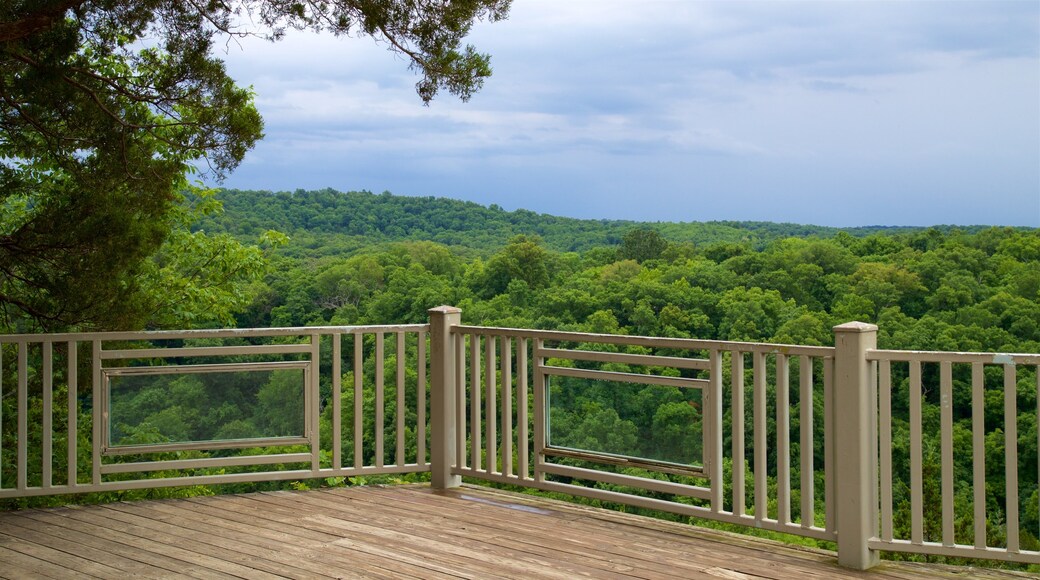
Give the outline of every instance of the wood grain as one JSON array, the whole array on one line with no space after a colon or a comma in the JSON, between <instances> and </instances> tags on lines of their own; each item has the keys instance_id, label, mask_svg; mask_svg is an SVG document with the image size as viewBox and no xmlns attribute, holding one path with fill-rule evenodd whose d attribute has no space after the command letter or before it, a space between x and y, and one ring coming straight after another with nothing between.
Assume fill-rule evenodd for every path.
<instances>
[{"instance_id":1,"label":"wood grain","mask_svg":"<svg viewBox=\"0 0 1040 580\"><path fill-rule=\"evenodd\" d=\"M509 492L472 486L438 492L424 485L403 486L338 488L304 492L274 492L20 511L0 513L0 578L119 578L130 576L149 578L522 578L526 579L631 578L650 580L681 578L802 578L806 580L840 578L904 579L943 578L1014 579L1027 575L985 569L887 562L866 573L839 568L833 553Z\"/></svg>"}]
</instances>

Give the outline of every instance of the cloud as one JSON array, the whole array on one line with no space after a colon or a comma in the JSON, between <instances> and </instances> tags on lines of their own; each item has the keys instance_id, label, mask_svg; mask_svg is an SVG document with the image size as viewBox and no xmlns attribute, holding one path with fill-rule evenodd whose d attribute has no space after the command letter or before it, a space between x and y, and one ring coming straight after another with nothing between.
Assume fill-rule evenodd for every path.
<instances>
[{"instance_id":1,"label":"cloud","mask_svg":"<svg viewBox=\"0 0 1040 580\"><path fill-rule=\"evenodd\" d=\"M831 224L971 222L991 214L972 209L981 197L995 201L990 223L1040 225L1040 5L1029 2L691 2L603 0L565 3L530 0L514 4L509 21L477 25L469 41L492 55L494 75L468 104L444 95L425 108L414 93L415 76L403 62L369 39L342 39L298 33L277 44L253 41L228 50L229 71L244 84L254 84L268 135L229 181L228 186L287 189L333 186L421 195L436 194L566 215L652 219L773 219Z\"/></svg>"}]
</instances>

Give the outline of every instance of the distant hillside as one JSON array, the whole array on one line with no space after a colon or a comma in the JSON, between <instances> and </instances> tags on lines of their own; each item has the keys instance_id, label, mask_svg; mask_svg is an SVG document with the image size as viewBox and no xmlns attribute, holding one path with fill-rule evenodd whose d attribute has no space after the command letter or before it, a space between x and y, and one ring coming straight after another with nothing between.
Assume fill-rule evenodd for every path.
<instances>
[{"instance_id":1,"label":"distant hillside","mask_svg":"<svg viewBox=\"0 0 1040 580\"><path fill-rule=\"evenodd\" d=\"M758 249L775 239L791 237L831 237L843 230L856 237L876 233L907 233L924 229L908 227L867 227L846 229L785 223L721 221L703 222L642 222L622 220L584 220L536 213L526 210L507 211L495 205L487 207L475 203L444 198L395 196L389 193L345 192L326 190L283 192L224 190L218 195L225 208L224 214L207 217L198 227L211 231L220 231L251 238L266 230L275 229L293 236L307 232L320 237L324 234L363 237L372 241L427 240L486 251L500 249L516 234L535 234L541 237L549 248L559 251L581 251L597 246L616 245L627 231L639 227L654 228L672 242L690 242L699 245L717 242L746 243ZM960 228L970 232L979 228Z\"/></svg>"}]
</instances>

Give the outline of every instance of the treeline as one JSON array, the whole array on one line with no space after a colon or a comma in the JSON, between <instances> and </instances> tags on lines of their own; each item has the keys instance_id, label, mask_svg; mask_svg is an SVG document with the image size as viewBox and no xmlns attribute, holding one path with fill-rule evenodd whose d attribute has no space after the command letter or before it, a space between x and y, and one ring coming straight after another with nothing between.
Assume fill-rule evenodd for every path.
<instances>
[{"instance_id":1,"label":"treeline","mask_svg":"<svg viewBox=\"0 0 1040 580\"><path fill-rule=\"evenodd\" d=\"M623 220L583 220L536 213L522 209L507 211L496 205L488 207L474 203L443 198L394 196L389 193L343 192L327 190L284 192L223 190L218 196L226 211L205 217L197 224L196 229L233 233L250 242L269 229L308 240L306 245L319 252L328 244L358 247L374 242L417 240L432 241L449 246L484 251L498 251L512 237L522 234L539 236L547 248L559 251L582 251L599 246L616 246L627 231L642 226L652 227L669 240L704 244L718 242L744 243L758 250L772 240L789 237L834 237L841 229L784 223L719 221L682 223L668 222L649 224ZM907 233L921 228L889 227L865 227L845 230L856 237L874 233Z\"/></svg>"},{"instance_id":2,"label":"treeline","mask_svg":"<svg viewBox=\"0 0 1040 580\"><path fill-rule=\"evenodd\" d=\"M898 233L807 228L811 237L788 237L783 232L803 226L768 224L741 233L737 224L645 224L572 220L453 201L325 191L287 194L224 192L225 211L200 225L251 237L259 230L279 225L291 241L276 251L266 280L253 286L251 304L237 316L238 325L252 327L327 324L366 324L423 322L430 307L448 303L462 308L467 323L714 339L831 344L831 326L853 320L879 323L882 348L1035 352L1040 351L1040 230L1019 228L919 229ZM354 236L331 224L360 222L383 234ZM471 246L456 246L412 237L467 240L483 224L489 228L473 235ZM567 245L584 248L580 251L559 250Z\"/></svg>"}]
</instances>

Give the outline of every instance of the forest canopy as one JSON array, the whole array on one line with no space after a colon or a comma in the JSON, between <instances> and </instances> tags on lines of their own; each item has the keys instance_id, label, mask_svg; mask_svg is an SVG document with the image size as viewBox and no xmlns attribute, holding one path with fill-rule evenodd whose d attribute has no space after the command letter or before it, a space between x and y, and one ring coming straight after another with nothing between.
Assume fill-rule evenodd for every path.
<instances>
[{"instance_id":1,"label":"forest canopy","mask_svg":"<svg viewBox=\"0 0 1040 580\"><path fill-rule=\"evenodd\" d=\"M466 323L565 330L823 345L832 343L831 326L854 320L879 324L881 347L965 351L1040 352L1040 229L998 227L876 228L847 229L756 222L650 223L570 219L450 200L328 190L287 193L222 191L225 212L204 217L195 227L248 238L277 225L292 240L272 253L273 270L253 287L255 299L237 318L238 325L252 327L322 324L424 323L428 308L447 303L461 308Z\"/></svg>"}]
</instances>

